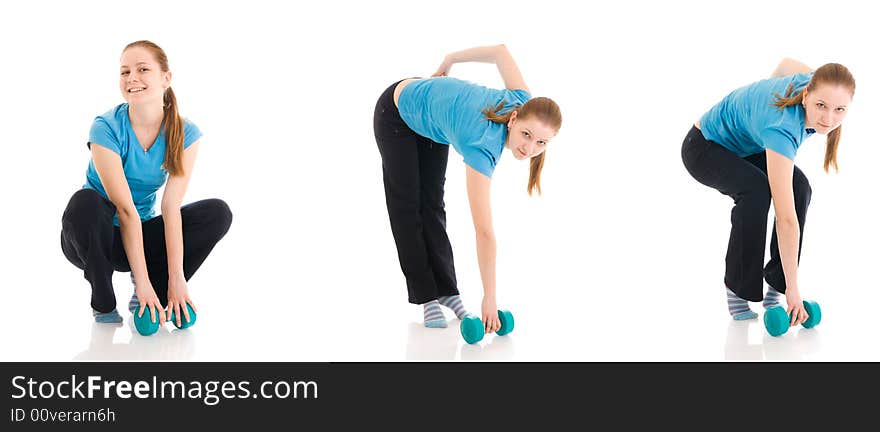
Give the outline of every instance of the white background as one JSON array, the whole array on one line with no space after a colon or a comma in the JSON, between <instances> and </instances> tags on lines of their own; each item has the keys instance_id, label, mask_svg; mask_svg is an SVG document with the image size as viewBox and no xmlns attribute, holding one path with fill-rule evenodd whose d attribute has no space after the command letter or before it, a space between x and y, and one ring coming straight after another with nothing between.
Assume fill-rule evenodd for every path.
<instances>
[{"instance_id":1,"label":"white background","mask_svg":"<svg viewBox=\"0 0 880 432\"><path fill-rule=\"evenodd\" d=\"M0 14L4 198L0 220L3 316L1 361L84 359L335 361L452 360L640 361L723 360L877 360L874 265L877 257L876 194L878 63L873 46L878 39L876 21L863 2L606 2L590 5L567 1L321 2L30 2L5 3ZM467 347L457 334L457 319L445 331L421 328L421 309L408 303L385 208L380 159L372 133L372 110L383 89L402 77L431 75L448 51L506 42L534 95L554 98L563 109L563 127L548 149L541 198L526 196L527 165L504 154L493 180L493 210L498 246L499 305L512 310L518 322L514 334ZM124 327L92 324L88 284L59 250L60 216L70 196L82 185L89 156L85 143L92 119L123 101L117 87L119 54L128 41L150 39L167 50L180 109L206 134L186 201L223 197L234 210L233 226L188 286L201 311L198 324L185 332L166 328L149 339L133 334L126 310ZM767 77L784 55L814 66L836 61L849 67L859 83L839 149L840 174L822 173L823 136L810 139L795 160L814 186L801 263L802 294L823 304L824 322L812 331L793 329L781 339L768 337L759 321L733 323L727 314L722 282L731 200L689 178L680 160L680 144L694 120L734 88ZM464 185L464 164L451 151L445 200L459 283L467 307L478 312L482 293ZM454 65L451 75L494 87L503 86L492 64ZM115 277L119 305L125 305L132 289L126 273Z\"/></svg>"}]
</instances>

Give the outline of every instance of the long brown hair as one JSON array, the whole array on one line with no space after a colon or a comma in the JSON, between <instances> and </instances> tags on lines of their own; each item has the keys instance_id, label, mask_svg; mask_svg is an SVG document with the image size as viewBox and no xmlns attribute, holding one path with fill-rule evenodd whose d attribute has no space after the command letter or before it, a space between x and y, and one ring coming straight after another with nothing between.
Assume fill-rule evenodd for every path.
<instances>
[{"instance_id":1,"label":"long brown hair","mask_svg":"<svg viewBox=\"0 0 880 432\"><path fill-rule=\"evenodd\" d=\"M516 107L505 114L497 114L506 106L503 100L496 106L485 109L483 113L487 119L495 123L504 124L508 124L513 112L517 112L517 118L528 118L533 117L558 131L561 127L562 119L560 108L552 99L544 97L537 97L529 100L524 104ZM527 191L529 195L532 195L533 190L537 190L538 194L541 194L540 178L544 162L546 151L530 159L530 171Z\"/></svg>"},{"instance_id":2,"label":"long brown hair","mask_svg":"<svg viewBox=\"0 0 880 432\"><path fill-rule=\"evenodd\" d=\"M848 89L853 96L855 89L855 81L851 73L845 66L835 63L830 63L822 66L815 71L812 78L806 87L800 90L795 93L793 83L788 89L784 97L776 94L776 100L773 105L777 107L781 110L787 107L802 104L804 99L804 90L808 91L812 91L821 84L826 84L842 86ZM824 161L824 168L826 172L832 167L837 171L838 167L836 158L841 132L842 125L838 127L827 134L826 141L826 149Z\"/></svg>"},{"instance_id":3,"label":"long brown hair","mask_svg":"<svg viewBox=\"0 0 880 432\"><path fill-rule=\"evenodd\" d=\"M169 87L164 92L163 101L164 109L163 126L166 142L166 148L163 168L171 175L183 175L182 157L184 145L184 123L178 112L178 105L173 90ZM142 47L147 49L152 53L164 73L169 71L168 59L163 49L151 41L145 40L140 40L127 45L123 51L133 47Z\"/></svg>"}]
</instances>

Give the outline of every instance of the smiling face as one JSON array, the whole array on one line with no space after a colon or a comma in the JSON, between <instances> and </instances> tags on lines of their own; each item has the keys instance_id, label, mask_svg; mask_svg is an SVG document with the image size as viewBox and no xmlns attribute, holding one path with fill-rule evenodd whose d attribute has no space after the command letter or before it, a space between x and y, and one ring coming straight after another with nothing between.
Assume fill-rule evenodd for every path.
<instances>
[{"instance_id":1,"label":"smiling face","mask_svg":"<svg viewBox=\"0 0 880 432\"><path fill-rule=\"evenodd\" d=\"M146 47L135 46L127 49L123 52L120 62L120 91L127 102L132 105L147 103L162 103L165 90L170 86L171 75L170 71L163 71L153 55Z\"/></svg>"},{"instance_id":2,"label":"smiling face","mask_svg":"<svg viewBox=\"0 0 880 432\"><path fill-rule=\"evenodd\" d=\"M507 141L505 145L513 154L517 160L524 160L538 155L544 152L548 143L556 134L558 131L533 117L528 117L518 118L516 112L513 112L508 123L509 130Z\"/></svg>"},{"instance_id":3,"label":"smiling face","mask_svg":"<svg viewBox=\"0 0 880 432\"><path fill-rule=\"evenodd\" d=\"M819 84L811 91L804 90L805 127L815 129L817 133L826 134L840 126L848 111L849 106L852 100L852 92L844 86L828 84Z\"/></svg>"}]
</instances>

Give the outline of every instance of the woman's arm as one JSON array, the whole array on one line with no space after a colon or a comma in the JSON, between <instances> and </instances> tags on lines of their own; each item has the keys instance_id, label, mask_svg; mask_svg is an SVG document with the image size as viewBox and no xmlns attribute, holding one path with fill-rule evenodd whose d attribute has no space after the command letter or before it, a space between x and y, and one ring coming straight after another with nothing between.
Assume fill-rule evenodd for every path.
<instances>
[{"instance_id":1,"label":"woman's arm","mask_svg":"<svg viewBox=\"0 0 880 432\"><path fill-rule=\"evenodd\" d=\"M490 333L500 329L500 321L497 315L496 292L496 242L492 222L490 202L490 178L468 166L466 181L469 201L476 237L478 261L484 292L484 297L482 303L482 316L485 332Z\"/></svg>"},{"instance_id":2,"label":"woman's arm","mask_svg":"<svg viewBox=\"0 0 880 432\"><path fill-rule=\"evenodd\" d=\"M521 89L529 91L524 81L524 79L516 63L504 44L499 45L478 47L452 53L447 55L437 72L432 76L447 76L452 65L456 63L469 62L495 63L507 89L512 90Z\"/></svg>"},{"instance_id":3,"label":"woman's arm","mask_svg":"<svg viewBox=\"0 0 880 432\"><path fill-rule=\"evenodd\" d=\"M784 274L786 286L785 294L792 327L805 321L809 316L804 308L799 291L797 275L798 271L799 225L795 210L792 182L794 165L792 160L777 152L767 149L767 171L771 193L775 211L778 246Z\"/></svg>"},{"instance_id":4,"label":"woman's arm","mask_svg":"<svg viewBox=\"0 0 880 432\"><path fill-rule=\"evenodd\" d=\"M198 151L199 141L196 141L183 151L182 162L183 174L169 177L163 196L161 207L165 231L165 239L168 263L168 304L169 312L175 312L179 327L182 315L187 322L190 318L185 304L189 303L193 310L198 311L189 297L183 267L183 252L182 221L180 207L187 188Z\"/></svg>"},{"instance_id":5,"label":"woman's arm","mask_svg":"<svg viewBox=\"0 0 880 432\"><path fill-rule=\"evenodd\" d=\"M784 58L779 64L771 76L771 78L781 77L799 73L810 73L813 69L806 65L796 60L789 58Z\"/></svg>"},{"instance_id":6,"label":"woman's arm","mask_svg":"<svg viewBox=\"0 0 880 432\"><path fill-rule=\"evenodd\" d=\"M120 156L109 149L98 144L90 143L90 147L94 164L102 184L110 200L116 207L124 249L135 279L136 290L141 307L138 316L142 314L144 309L150 309L153 319L159 319L161 323L165 321L165 314L152 286L148 276L143 245L141 221L133 200L124 172Z\"/></svg>"}]
</instances>

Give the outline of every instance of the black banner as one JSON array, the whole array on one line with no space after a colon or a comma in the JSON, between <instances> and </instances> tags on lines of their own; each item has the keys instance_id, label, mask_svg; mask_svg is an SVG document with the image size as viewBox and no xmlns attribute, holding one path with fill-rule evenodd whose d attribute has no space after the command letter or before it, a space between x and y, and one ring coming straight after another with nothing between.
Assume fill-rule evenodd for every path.
<instances>
[{"instance_id":1,"label":"black banner","mask_svg":"<svg viewBox=\"0 0 880 432\"><path fill-rule=\"evenodd\" d=\"M446 425L451 419L473 414L493 424L528 417L554 422L577 418L614 419L618 425L634 425L646 420L667 422L690 418L695 412L727 415L732 412L768 413L786 406L802 413L846 413L848 419L871 413L877 405L875 394L880 387L880 365L865 363L477 363L412 363L0 363L5 392L3 413L6 418L2 430L44 430L87 426L92 430L123 426L139 429L178 426L250 427L265 425L340 427L350 424L388 424L431 419Z\"/></svg>"}]
</instances>

